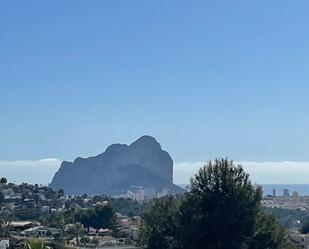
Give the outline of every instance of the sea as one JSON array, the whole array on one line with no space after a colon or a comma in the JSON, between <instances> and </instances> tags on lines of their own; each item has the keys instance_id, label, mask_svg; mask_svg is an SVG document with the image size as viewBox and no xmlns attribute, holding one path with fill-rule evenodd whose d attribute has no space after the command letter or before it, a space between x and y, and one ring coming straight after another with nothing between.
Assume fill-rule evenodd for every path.
<instances>
[{"instance_id":1,"label":"sea","mask_svg":"<svg viewBox=\"0 0 309 249\"><path fill-rule=\"evenodd\" d=\"M296 192L301 196L309 196L309 184L263 184L265 185L261 185L263 190L263 195L271 195L273 194L273 190L275 190L277 196L283 195L283 190L285 189L289 190L289 194L291 195L294 193L292 192Z\"/></svg>"},{"instance_id":2,"label":"sea","mask_svg":"<svg viewBox=\"0 0 309 249\"><path fill-rule=\"evenodd\" d=\"M292 196L293 192L297 192L299 196L309 196L309 184L263 184L259 186L262 186L263 194L265 196L274 194L273 193L274 188L277 196L283 195L283 190L288 189L289 191L290 196L291 194ZM179 186L185 189L187 185L188 184L179 184Z\"/></svg>"}]
</instances>

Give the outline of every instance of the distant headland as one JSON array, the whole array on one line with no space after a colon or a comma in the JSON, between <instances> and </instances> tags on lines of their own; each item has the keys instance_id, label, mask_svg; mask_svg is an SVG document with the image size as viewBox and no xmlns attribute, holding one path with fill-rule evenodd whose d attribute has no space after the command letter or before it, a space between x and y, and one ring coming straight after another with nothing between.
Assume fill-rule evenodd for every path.
<instances>
[{"instance_id":1,"label":"distant headland","mask_svg":"<svg viewBox=\"0 0 309 249\"><path fill-rule=\"evenodd\" d=\"M133 189L143 189L151 195L158 193L166 192L169 190L174 193L180 193L184 191L173 183L173 161L168 152L162 150L161 145L152 136L142 136L130 145L122 144L111 144L103 153L93 157L85 158L78 157L72 162L63 161L59 169L54 176L50 186L56 190L61 189L68 193L81 195L82 194L97 194L120 195L128 192Z\"/></svg>"}]
</instances>

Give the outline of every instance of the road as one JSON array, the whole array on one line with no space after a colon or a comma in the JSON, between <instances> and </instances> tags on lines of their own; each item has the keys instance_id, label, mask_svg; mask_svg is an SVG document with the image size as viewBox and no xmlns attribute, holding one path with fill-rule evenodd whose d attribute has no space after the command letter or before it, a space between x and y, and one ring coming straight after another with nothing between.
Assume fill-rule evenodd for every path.
<instances>
[{"instance_id":1,"label":"road","mask_svg":"<svg viewBox=\"0 0 309 249\"><path fill-rule=\"evenodd\" d=\"M137 249L137 247L130 245L131 246L127 245L129 246L108 246L93 248L96 249ZM85 247L76 247L79 249L85 249Z\"/></svg>"}]
</instances>

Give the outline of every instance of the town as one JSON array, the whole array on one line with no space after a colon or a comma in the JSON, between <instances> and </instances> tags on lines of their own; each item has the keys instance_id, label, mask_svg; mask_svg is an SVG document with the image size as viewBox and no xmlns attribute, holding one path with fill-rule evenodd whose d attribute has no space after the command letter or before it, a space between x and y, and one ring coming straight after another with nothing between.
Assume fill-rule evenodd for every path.
<instances>
[{"instance_id":1,"label":"town","mask_svg":"<svg viewBox=\"0 0 309 249\"><path fill-rule=\"evenodd\" d=\"M309 196L304 196L300 195L297 191L293 191L291 195L289 189L284 189L282 195L278 195L276 192L276 189L273 189L273 193L271 195L267 195L263 197L262 204L264 207L273 208L278 208L296 210L301 210L306 211L304 210L309 210Z\"/></svg>"},{"instance_id":2,"label":"town","mask_svg":"<svg viewBox=\"0 0 309 249\"><path fill-rule=\"evenodd\" d=\"M1 234L0 249L13 248L21 248L25 246L25 242L30 243L35 239L40 239L53 248L76 247L104 247L117 246L117 248L134 248L138 237L138 233L141 222L141 215L144 210L151 205L152 199L158 198L172 194L169 189L165 189L157 194L155 188L145 188L134 186L125 193L110 197L103 195L88 196L88 195L77 196L65 194L63 190L55 191L47 186L32 185L25 183L18 185L11 183L7 183L7 178L0 178Z\"/></svg>"},{"instance_id":3,"label":"town","mask_svg":"<svg viewBox=\"0 0 309 249\"><path fill-rule=\"evenodd\" d=\"M95 248L99 247L106 248L135 248L138 241L139 231L142 221L142 213L151 206L154 199L173 194L168 188L157 194L155 188L145 188L134 186L125 193L110 197L103 195L91 196L87 195L77 196L66 194L63 190L55 191L47 186L32 185L25 183L19 185L7 182L7 178L0 178L1 234L0 249L27 247L27 243L38 243L37 238L52 248L71 248L84 247ZM274 189L272 195L263 196L262 205L270 212L292 210L309 213L309 196L300 196L296 191L290 195L287 188L282 195L277 195ZM309 237L305 234L300 233L301 221L296 216L289 226L289 239L300 245L309 245Z\"/></svg>"}]
</instances>

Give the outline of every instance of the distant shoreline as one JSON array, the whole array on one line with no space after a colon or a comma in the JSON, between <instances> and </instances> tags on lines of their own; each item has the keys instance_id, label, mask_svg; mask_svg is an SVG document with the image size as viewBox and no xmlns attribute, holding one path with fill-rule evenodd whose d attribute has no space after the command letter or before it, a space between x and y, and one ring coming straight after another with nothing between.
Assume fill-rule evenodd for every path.
<instances>
[{"instance_id":1,"label":"distant shoreline","mask_svg":"<svg viewBox=\"0 0 309 249\"><path fill-rule=\"evenodd\" d=\"M291 196L295 190L296 193L297 191L299 195L304 196L309 196L309 183L307 184L260 184L258 185L262 186L263 191L263 195L270 195L273 193L273 189L277 190L276 191L276 195L282 195L284 189L288 189L290 193ZM189 184L187 184L176 184L185 190L188 185Z\"/></svg>"}]
</instances>

